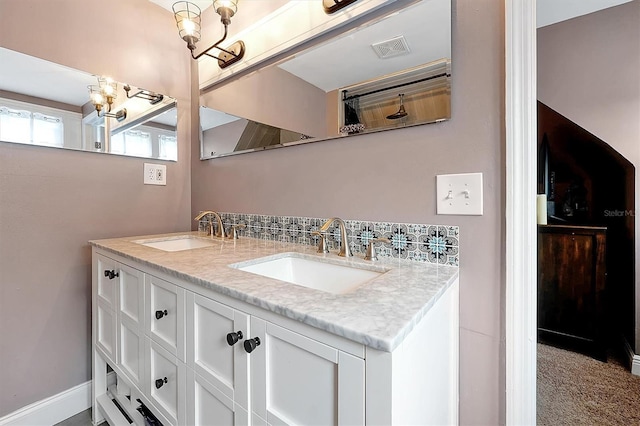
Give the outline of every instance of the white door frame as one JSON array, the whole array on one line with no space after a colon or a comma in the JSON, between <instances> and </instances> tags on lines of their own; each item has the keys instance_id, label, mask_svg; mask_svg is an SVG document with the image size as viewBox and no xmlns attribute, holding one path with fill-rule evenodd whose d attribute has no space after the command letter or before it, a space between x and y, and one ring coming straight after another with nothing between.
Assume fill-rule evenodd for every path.
<instances>
[{"instance_id":1,"label":"white door frame","mask_svg":"<svg viewBox=\"0 0 640 426\"><path fill-rule=\"evenodd\" d=\"M506 163L506 210L505 214L506 228L505 257L506 261L505 316L506 362L505 387L506 425L536 425L536 305L537 247L535 209L536 179L536 130L537 126L536 101L536 0L504 0L505 8L505 115L506 137L505 157Z\"/></svg>"}]
</instances>

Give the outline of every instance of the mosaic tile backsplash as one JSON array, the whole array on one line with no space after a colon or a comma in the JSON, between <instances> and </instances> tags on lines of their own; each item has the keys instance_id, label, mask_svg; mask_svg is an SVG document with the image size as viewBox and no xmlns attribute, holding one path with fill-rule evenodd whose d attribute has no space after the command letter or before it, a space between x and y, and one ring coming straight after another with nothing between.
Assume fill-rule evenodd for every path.
<instances>
[{"instance_id":1,"label":"mosaic tile backsplash","mask_svg":"<svg viewBox=\"0 0 640 426\"><path fill-rule=\"evenodd\" d=\"M349 244L353 253L364 255L369 241L375 238L387 238L389 243L375 242L378 257L390 257L455 266L459 266L459 226L454 226L345 220ZM233 225L245 225L238 228L238 235L260 239L311 245L317 245L318 237L310 234L314 231L318 231L327 219L301 217L232 213L220 213L224 225L227 229ZM340 234L338 225L335 221L325 234L330 250L339 250ZM199 230L204 231L208 220L204 217L199 224Z\"/></svg>"}]
</instances>

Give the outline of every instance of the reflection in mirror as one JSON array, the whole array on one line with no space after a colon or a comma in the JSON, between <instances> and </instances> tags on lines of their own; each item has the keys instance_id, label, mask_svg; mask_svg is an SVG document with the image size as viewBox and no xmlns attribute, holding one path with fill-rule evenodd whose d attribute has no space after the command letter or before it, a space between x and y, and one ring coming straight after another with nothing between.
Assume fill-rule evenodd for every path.
<instances>
[{"instance_id":1,"label":"reflection in mirror","mask_svg":"<svg viewBox=\"0 0 640 426\"><path fill-rule=\"evenodd\" d=\"M96 98L91 101L87 88L91 86L98 86L99 80L96 76L4 48L0 49L0 141L126 155L177 161L177 148L176 127L177 123L176 100L167 96L152 105L149 99L136 97L128 98L121 83L113 83L113 87L117 87L110 110L114 117L104 115L110 108L105 103L96 108ZM127 110L126 119L115 119L116 112ZM137 92L144 89L133 88L132 93Z\"/></svg>"},{"instance_id":2,"label":"reflection in mirror","mask_svg":"<svg viewBox=\"0 0 640 426\"><path fill-rule=\"evenodd\" d=\"M310 142L442 121L451 118L451 0L422 0L375 20L269 66L258 69L250 74L228 82L223 82L201 93L201 105L271 126L290 129L300 134L313 136ZM233 142L223 143L220 137L217 148L208 150L202 138L202 159L252 151L251 147L241 150L231 149L236 146ZM269 147L280 147L292 144L280 143ZM405 115L398 114L401 110L401 102ZM303 139L295 144L308 141Z\"/></svg>"},{"instance_id":3,"label":"reflection in mirror","mask_svg":"<svg viewBox=\"0 0 640 426\"><path fill-rule=\"evenodd\" d=\"M238 117L205 107L201 105L200 109L201 143L201 158L212 158L221 156L253 151L272 147L296 144L311 138L311 136Z\"/></svg>"}]
</instances>

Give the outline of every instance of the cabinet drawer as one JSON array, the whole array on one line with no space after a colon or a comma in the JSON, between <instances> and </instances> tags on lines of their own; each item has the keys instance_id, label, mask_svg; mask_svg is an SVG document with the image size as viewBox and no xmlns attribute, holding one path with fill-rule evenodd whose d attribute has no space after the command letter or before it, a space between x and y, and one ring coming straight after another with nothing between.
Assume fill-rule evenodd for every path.
<instances>
[{"instance_id":1,"label":"cabinet drawer","mask_svg":"<svg viewBox=\"0 0 640 426\"><path fill-rule=\"evenodd\" d=\"M243 348L243 341L249 333L249 316L227 306L188 291L187 300L187 365L214 385L229 398L248 409L248 355ZM233 345L228 345L227 336L233 332L238 339Z\"/></svg>"},{"instance_id":2,"label":"cabinet drawer","mask_svg":"<svg viewBox=\"0 0 640 426\"><path fill-rule=\"evenodd\" d=\"M197 426L230 425L249 425L248 412L241 407L230 398L201 376L189 368L187 368L187 424Z\"/></svg>"},{"instance_id":3,"label":"cabinet drawer","mask_svg":"<svg viewBox=\"0 0 640 426\"><path fill-rule=\"evenodd\" d=\"M184 330L185 324L184 300L185 290L173 284L147 274L145 278L146 320L146 332L152 339L183 362L185 358L185 334Z\"/></svg>"},{"instance_id":4,"label":"cabinet drawer","mask_svg":"<svg viewBox=\"0 0 640 426\"><path fill-rule=\"evenodd\" d=\"M185 365L155 342L145 337L145 342L146 346L145 350L147 355L146 393L157 408L170 420L172 424L184 424L185 398Z\"/></svg>"},{"instance_id":5,"label":"cabinet drawer","mask_svg":"<svg viewBox=\"0 0 640 426\"><path fill-rule=\"evenodd\" d=\"M97 278L96 276L97 289L96 293L99 300L110 309L115 310L116 293L116 289L119 273L118 275L117 263L113 260L98 254L96 263L97 265Z\"/></svg>"}]
</instances>

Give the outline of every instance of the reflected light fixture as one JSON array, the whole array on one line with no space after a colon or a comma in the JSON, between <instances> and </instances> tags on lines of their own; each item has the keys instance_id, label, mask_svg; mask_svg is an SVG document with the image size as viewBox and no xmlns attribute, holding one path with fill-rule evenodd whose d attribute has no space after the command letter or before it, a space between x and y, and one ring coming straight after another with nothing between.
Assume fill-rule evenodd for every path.
<instances>
[{"instance_id":1,"label":"reflected light fixture","mask_svg":"<svg viewBox=\"0 0 640 426\"><path fill-rule=\"evenodd\" d=\"M344 8L357 1L358 0L322 0L323 8L326 14L332 14Z\"/></svg>"},{"instance_id":2,"label":"reflected light fixture","mask_svg":"<svg viewBox=\"0 0 640 426\"><path fill-rule=\"evenodd\" d=\"M122 121L126 119L127 113L126 109L124 108L115 113L111 113L111 108L114 101L117 97L117 83L108 77L99 76L101 77L97 77L98 85L92 85L88 86L91 101L95 108L99 117L105 117L114 118L118 121Z\"/></svg>"},{"instance_id":3,"label":"reflected light fixture","mask_svg":"<svg viewBox=\"0 0 640 426\"><path fill-rule=\"evenodd\" d=\"M131 85L125 84L127 85L122 86L126 93L128 99L131 99L135 97L148 100L151 105L155 105L163 100L163 95L152 92L139 88L138 93L130 94L131 89Z\"/></svg>"},{"instance_id":4,"label":"reflected light fixture","mask_svg":"<svg viewBox=\"0 0 640 426\"><path fill-rule=\"evenodd\" d=\"M187 1L180 1L173 4L173 10L180 37L185 41L193 59L198 59L204 55L217 59L220 68L225 68L232 64L237 62L243 58L245 51L245 46L243 41L237 41L224 49L218 45L226 39L228 33L228 29L231 19L237 11L238 0L213 0L213 8L221 17L221 21L224 26L224 33L223 37L211 46L203 50L200 54L194 55L196 44L201 38L201 9L196 5ZM209 52L214 48L220 51L217 57Z\"/></svg>"}]
</instances>

